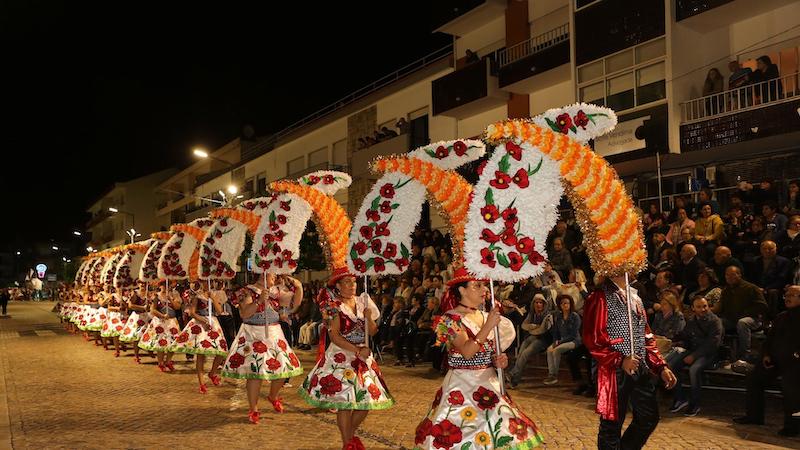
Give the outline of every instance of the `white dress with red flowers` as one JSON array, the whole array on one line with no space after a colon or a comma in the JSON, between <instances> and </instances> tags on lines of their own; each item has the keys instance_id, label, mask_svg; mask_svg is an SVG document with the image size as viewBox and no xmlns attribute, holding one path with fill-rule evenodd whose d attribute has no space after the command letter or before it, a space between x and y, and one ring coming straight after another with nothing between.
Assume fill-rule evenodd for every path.
<instances>
[{"instance_id":1,"label":"white dress with red flowers","mask_svg":"<svg viewBox=\"0 0 800 450\"><path fill-rule=\"evenodd\" d=\"M219 356L226 357L228 352L227 344L224 338L223 332L217 317L213 315L207 317L204 313L208 310L208 303L204 300L198 298L197 303L197 308L198 314L204 315L209 322L209 325L200 324L195 318L189 321L181 332L177 336L169 351L189 354L211 356Z\"/></svg>"},{"instance_id":2,"label":"white dress with red flowers","mask_svg":"<svg viewBox=\"0 0 800 450\"><path fill-rule=\"evenodd\" d=\"M299 359L288 344L279 322L279 315L271 305L267 307L262 303L258 307L254 315L243 321L228 355L222 370L222 376L231 378L268 380L283 379L301 375L303 371Z\"/></svg>"},{"instance_id":3,"label":"white dress with red flowers","mask_svg":"<svg viewBox=\"0 0 800 450\"><path fill-rule=\"evenodd\" d=\"M482 350L469 359L465 358L452 347L452 342L462 329L473 339L480 329L478 325L452 312L447 312L436 328L438 343L448 345L448 360L449 370L426 416L416 429L414 449L482 449L486 448L522 450L534 448L543 442L535 424L516 406L508 395L501 395L497 372L492 362L495 348L493 331L484 343ZM515 334L514 326L510 320L502 318L499 328L501 349L505 350L513 341Z\"/></svg>"},{"instance_id":4,"label":"white dress with red flowers","mask_svg":"<svg viewBox=\"0 0 800 450\"><path fill-rule=\"evenodd\" d=\"M112 337L116 337L120 335L127 319L120 311L108 311L107 316L103 323L100 335L105 338ZM120 302L119 298L116 294L112 294L112 298L109 305L113 307L120 307Z\"/></svg>"},{"instance_id":5,"label":"white dress with red flowers","mask_svg":"<svg viewBox=\"0 0 800 450\"><path fill-rule=\"evenodd\" d=\"M363 360L350 351L346 350L331 342L324 355L308 375L299 392L306 402L313 406L326 409L335 408L341 410L379 410L391 408L395 402L384 381L377 362L370 356ZM364 308L369 307L372 311L372 316L377 320L378 310L368 295L363 294L357 298L355 312L346 305L340 305L337 316L340 321L340 334L351 343L358 346L365 345L365 331Z\"/></svg>"},{"instance_id":6,"label":"white dress with red flowers","mask_svg":"<svg viewBox=\"0 0 800 450\"><path fill-rule=\"evenodd\" d=\"M162 319L153 315L142 334L138 344L139 348L149 351L160 352L168 352L179 332L179 324L176 318L176 311L170 307L166 301L160 300L156 300L156 306L157 310L168 317Z\"/></svg>"},{"instance_id":7,"label":"white dress with red flowers","mask_svg":"<svg viewBox=\"0 0 800 450\"><path fill-rule=\"evenodd\" d=\"M85 313L82 320L86 320L85 331L93 331L100 332L102 329L104 324L108 317L108 308L95 304L91 304Z\"/></svg>"},{"instance_id":8,"label":"white dress with red flowers","mask_svg":"<svg viewBox=\"0 0 800 450\"><path fill-rule=\"evenodd\" d=\"M139 341L148 324L150 317L149 313L143 312L132 311L124 325L120 335L120 341L125 342ZM136 294L132 300L133 304L139 306L147 306L147 301Z\"/></svg>"}]
</instances>

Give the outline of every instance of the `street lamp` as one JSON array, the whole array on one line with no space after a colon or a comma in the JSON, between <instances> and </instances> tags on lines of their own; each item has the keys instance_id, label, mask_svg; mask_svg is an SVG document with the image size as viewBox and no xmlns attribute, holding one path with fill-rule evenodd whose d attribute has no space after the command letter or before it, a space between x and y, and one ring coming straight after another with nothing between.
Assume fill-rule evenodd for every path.
<instances>
[{"instance_id":1,"label":"street lamp","mask_svg":"<svg viewBox=\"0 0 800 450\"><path fill-rule=\"evenodd\" d=\"M131 228L131 229L126 231L126 234L130 237L131 241L131 244L135 243L134 242L135 237L140 237L142 233L138 233L135 229Z\"/></svg>"},{"instance_id":2,"label":"street lamp","mask_svg":"<svg viewBox=\"0 0 800 450\"><path fill-rule=\"evenodd\" d=\"M77 231L73 231L73 234L76 236L81 236L82 234L81 232Z\"/></svg>"},{"instance_id":3,"label":"street lamp","mask_svg":"<svg viewBox=\"0 0 800 450\"><path fill-rule=\"evenodd\" d=\"M109 206L108 211L115 214L118 213L129 215L131 216L132 223L131 224L133 228L135 225L135 215L129 212L120 210L114 207L110 207ZM123 228L127 227L126 226L126 225L123 218Z\"/></svg>"},{"instance_id":4,"label":"street lamp","mask_svg":"<svg viewBox=\"0 0 800 450\"><path fill-rule=\"evenodd\" d=\"M217 161L225 164L232 167L234 164L226 160L215 157L211 155L205 150L201 148L194 148L193 151L193 155L201 159L209 159Z\"/></svg>"},{"instance_id":5,"label":"street lamp","mask_svg":"<svg viewBox=\"0 0 800 450\"><path fill-rule=\"evenodd\" d=\"M57 246L52 246L52 248L51 246L52 250L58 251L59 249L59 247Z\"/></svg>"},{"instance_id":6,"label":"street lamp","mask_svg":"<svg viewBox=\"0 0 800 450\"><path fill-rule=\"evenodd\" d=\"M90 246L86 248L86 250L88 253L92 253L94 251L93 247Z\"/></svg>"}]
</instances>

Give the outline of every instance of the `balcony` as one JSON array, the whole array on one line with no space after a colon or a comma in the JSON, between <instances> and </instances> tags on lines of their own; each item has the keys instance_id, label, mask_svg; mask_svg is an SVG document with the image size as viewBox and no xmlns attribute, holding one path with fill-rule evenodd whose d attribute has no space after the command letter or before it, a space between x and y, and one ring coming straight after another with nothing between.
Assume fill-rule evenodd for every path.
<instances>
[{"instance_id":1,"label":"balcony","mask_svg":"<svg viewBox=\"0 0 800 450\"><path fill-rule=\"evenodd\" d=\"M533 78L547 71L566 64L570 61L569 25L568 23L502 50L498 52L499 77L499 86L508 92L527 93L549 86L551 83L541 80L533 80ZM563 81L560 77L555 81Z\"/></svg>"},{"instance_id":2,"label":"balcony","mask_svg":"<svg viewBox=\"0 0 800 450\"><path fill-rule=\"evenodd\" d=\"M675 19L680 25L688 27L698 32L705 32L732 24L781 7L789 4L796 0L761 0L757 1L747 0L675 0Z\"/></svg>"},{"instance_id":3,"label":"balcony","mask_svg":"<svg viewBox=\"0 0 800 450\"><path fill-rule=\"evenodd\" d=\"M434 26L434 32L440 32L454 36L462 36L500 17L504 16L506 8L506 0L438 0L431 3L431 15Z\"/></svg>"},{"instance_id":4,"label":"balcony","mask_svg":"<svg viewBox=\"0 0 800 450\"><path fill-rule=\"evenodd\" d=\"M405 133L392 138L378 143L363 149L358 150L354 152L351 158L351 174L353 178L374 178L369 169L369 163L374 160L377 156L384 156L394 154L402 154L411 150L411 142L409 133Z\"/></svg>"},{"instance_id":5,"label":"balcony","mask_svg":"<svg viewBox=\"0 0 800 450\"><path fill-rule=\"evenodd\" d=\"M722 92L681 103L681 125L680 130L682 151L703 150L725 145L774 136L782 135L800 130L800 118L797 111L800 106L800 90L798 90L798 72L768 81Z\"/></svg>"},{"instance_id":6,"label":"balcony","mask_svg":"<svg viewBox=\"0 0 800 450\"><path fill-rule=\"evenodd\" d=\"M506 104L509 94L499 89L497 76L492 75L494 60L484 57L478 62L469 65L433 81L432 85L433 115L442 115L462 119Z\"/></svg>"}]
</instances>

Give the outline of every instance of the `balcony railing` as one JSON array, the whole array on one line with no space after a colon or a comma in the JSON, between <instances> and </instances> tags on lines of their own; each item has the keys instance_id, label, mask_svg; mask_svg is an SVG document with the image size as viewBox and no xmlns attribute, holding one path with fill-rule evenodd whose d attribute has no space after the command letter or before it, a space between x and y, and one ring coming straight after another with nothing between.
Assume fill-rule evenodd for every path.
<instances>
[{"instance_id":1,"label":"balcony railing","mask_svg":"<svg viewBox=\"0 0 800 450\"><path fill-rule=\"evenodd\" d=\"M732 0L676 0L676 21L680 21L731 2Z\"/></svg>"},{"instance_id":2,"label":"balcony railing","mask_svg":"<svg viewBox=\"0 0 800 450\"><path fill-rule=\"evenodd\" d=\"M771 105L788 101L800 95L798 88L798 72L763 82L745 86L702 97L681 103L682 124L691 123L728 115L743 111L756 109Z\"/></svg>"},{"instance_id":3,"label":"balcony railing","mask_svg":"<svg viewBox=\"0 0 800 450\"><path fill-rule=\"evenodd\" d=\"M533 37L527 40L497 52L497 63L501 68L530 55L541 52L562 42L569 40L569 24L564 24L556 28L547 32Z\"/></svg>"}]
</instances>

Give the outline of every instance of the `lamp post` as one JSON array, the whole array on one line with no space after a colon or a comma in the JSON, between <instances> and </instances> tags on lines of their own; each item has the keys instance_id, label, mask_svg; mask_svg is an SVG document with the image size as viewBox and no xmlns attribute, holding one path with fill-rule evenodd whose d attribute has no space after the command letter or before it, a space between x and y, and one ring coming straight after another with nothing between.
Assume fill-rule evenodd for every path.
<instances>
[{"instance_id":1,"label":"lamp post","mask_svg":"<svg viewBox=\"0 0 800 450\"><path fill-rule=\"evenodd\" d=\"M126 231L126 233L130 238L130 243L133 244L136 237L140 237L142 233L139 233L133 228L130 229Z\"/></svg>"},{"instance_id":2,"label":"lamp post","mask_svg":"<svg viewBox=\"0 0 800 450\"><path fill-rule=\"evenodd\" d=\"M227 196L222 190L218 191L223 201L223 205L230 205L234 199L240 199L244 197L243 195L237 195L238 189L232 182L226 189L230 197ZM234 164L230 162L210 155L208 152L201 148L193 148L193 155L201 159L211 159L226 164L229 168L233 168Z\"/></svg>"},{"instance_id":3,"label":"lamp post","mask_svg":"<svg viewBox=\"0 0 800 450\"><path fill-rule=\"evenodd\" d=\"M118 214L117 213L129 215L131 216L132 226L132 230L134 226L135 228L135 218L134 214L129 212L120 210L114 207L110 207L109 206L108 211L114 214ZM127 228L127 227L123 217L123 228Z\"/></svg>"}]
</instances>

